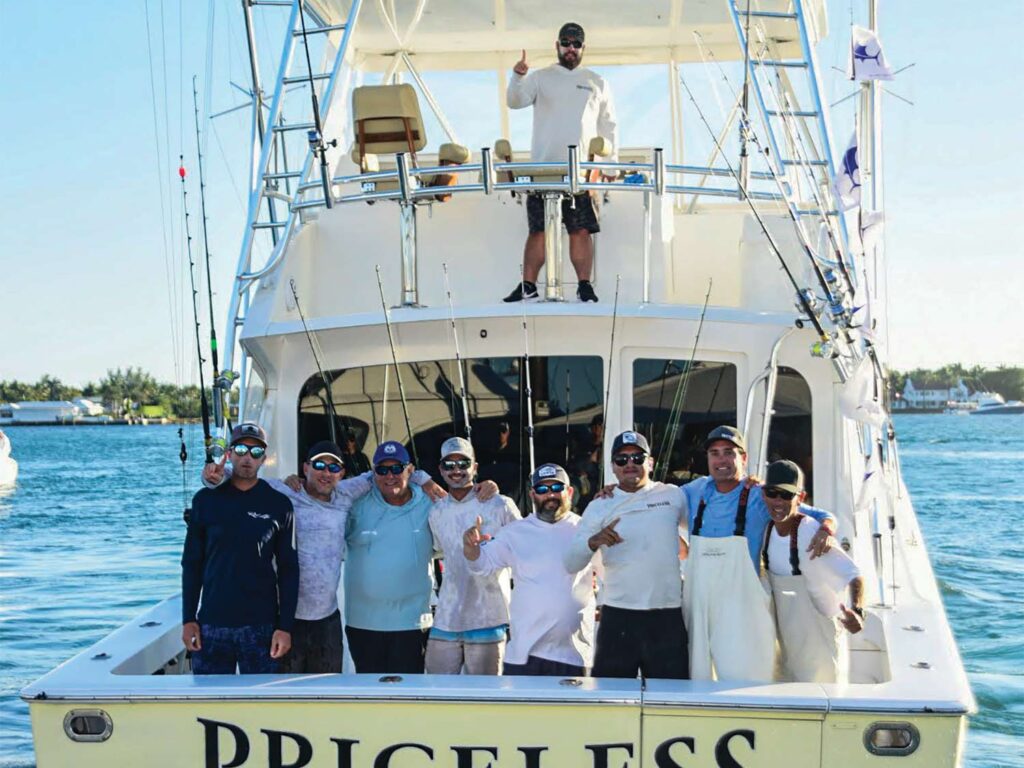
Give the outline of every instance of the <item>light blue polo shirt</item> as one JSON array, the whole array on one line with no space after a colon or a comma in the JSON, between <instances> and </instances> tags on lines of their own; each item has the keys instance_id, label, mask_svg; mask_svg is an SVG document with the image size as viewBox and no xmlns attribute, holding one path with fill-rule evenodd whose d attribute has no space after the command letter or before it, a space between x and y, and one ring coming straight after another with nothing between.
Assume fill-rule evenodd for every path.
<instances>
[{"instance_id":1,"label":"light blue polo shirt","mask_svg":"<svg viewBox=\"0 0 1024 768\"><path fill-rule=\"evenodd\" d=\"M686 495L689 509L689 529L692 534L698 508L702 498L706 503L700 535L710 538L728 537L734 534L736 516L743 483L727 493L719 493L711 477L701 477L683 486L683 490ZM770 517L759 486L749 490L745 530L750 556L755 570L759 572L761 551ZM801 503L800 511L820 522L829 519L835 520L833 514Z\"/></svg>"},{"instance_id":2,"label":"light blue polo shirt","mask_svg":"<svg viewBox=\"0 0 1024 768\"><path fill-rule=\"evenodd\" d=\"M346 624L356 628L381 631L403 631L430 627L430 595L433 584L431 570L434 547L429 522L431 501L419 487L412 485L412 498L403 506L394 506L385 502L375 484L373 489L355 503L350 511L346 527L347 556L344 575Z\"/></svg>"}]
</instances>

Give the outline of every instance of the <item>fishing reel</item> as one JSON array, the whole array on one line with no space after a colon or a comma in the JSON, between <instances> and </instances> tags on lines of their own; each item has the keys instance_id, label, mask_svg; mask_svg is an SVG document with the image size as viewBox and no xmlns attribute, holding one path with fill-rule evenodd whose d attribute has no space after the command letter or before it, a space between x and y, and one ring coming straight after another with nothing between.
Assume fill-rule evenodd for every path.
<instances>
[{"instance_id":1,"label":"fishing reel","mask_svg":"<svg viewBox=\"0 0 1024 768\"><path fill-rule=\"evenodd\" d=\"M834 343L830 340L820 340L811 344L810 351L811 357L822 359L834 359L839 356L839 352Z\"/></svg>"},{"instance_id":2,"label":"fishing reel","mask_svg":"<svg viewBox=\"0 0 1024 768\"><path fill-rule=\"evenodd\" d=\"M328 140L324 140L319 132L315 129L311 129L307 133L308 142L310 147L313 152L318 152L329 147L335 148L338 144L337 139Z\"/></svg>"}]
</instances>

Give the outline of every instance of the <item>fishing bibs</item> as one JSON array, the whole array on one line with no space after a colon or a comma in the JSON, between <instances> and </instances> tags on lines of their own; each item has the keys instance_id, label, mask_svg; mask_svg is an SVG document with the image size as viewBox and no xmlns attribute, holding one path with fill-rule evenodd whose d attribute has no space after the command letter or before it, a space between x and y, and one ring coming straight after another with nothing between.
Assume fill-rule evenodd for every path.
<instances>
[{"instance_id":1,"label":"fishing bibs","mask_svg":"<svg viewBox=\"0 0 1024 768\"><path fill-rule=\"evenodd\" d=\"M700 501L691 533L689 554L684 567L683 610L689 632L691 680L731 680L772 681L775 650L775 634L769 597L752 565L747 540L744 534L749 488L744 488L740 494L733 536L712 538L700 535L706 503Z\"/></svg>"},{"instance_id":2,"label":"fishing bibs","mask_svg":"<svg viewBox=\"0 0 1024 768\"><path fill-rule=\"evenodd\" d=\"M790 573L786 575L775 574L769 570L768 545L774 533L774 522L769 522L762 554L764 569L771 587L781 655L780 663L782 679L788 681L829 683L836 682L840 676L840 663L845 654L841 652L841 630L834 618L820 612L807 588L809 578L801 572L798 539L799 523L794 526L789 538L789 559Z\"/></svg>"}]
</instances>

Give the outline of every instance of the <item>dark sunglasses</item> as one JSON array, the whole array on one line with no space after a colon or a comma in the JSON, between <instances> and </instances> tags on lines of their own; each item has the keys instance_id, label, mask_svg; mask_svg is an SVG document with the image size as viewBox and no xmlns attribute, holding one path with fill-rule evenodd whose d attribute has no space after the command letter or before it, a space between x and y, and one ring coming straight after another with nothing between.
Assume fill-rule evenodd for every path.
<instances>
[{"instance_id":1,"label":"dark sunglasses","mask_svg":"<svg viewBox=\"0 0 1024 768\"><path fill-rule=\"evenodd\" d=\"M259 446L250 446L243 444L236 444L231 447L232 452L239 457L249 454L254 459L260 459L266 454L266 448Z\"/></svg>"},{"instance_id":2,"label":"dark sunglasses","mask_svg":"<svg viewBox=\"0 0 1024 768\"><path fill-rule=\"evenodd\" d=\"M379 465L373 468L375 473L380 476L385 476L389 474L396 475L401 475L407 465L400 463L395 464L387 465Z\"/></svg>"},{"instance_id":3,"label":"dark sunglasses","mask_svg":"<svg viewBox=\"0 0 1024 768\"><path fill-rule=\"evenodd\" d=\"M320 471L327 470L332 474L339 474L343 469L342 465L335 463L328 463L319 459L311 462L311 467L315 470Z\"/></svg>"},{"instance_id":4,"label":"dark sunglasses","mask_svg":"<svg viewBox=\"0 0 1024 768\"><path fill-rule=\"evenodd\" d=\"M565 38L559 39L559 45L564 48L568 48L571 47L575 49L582 49L583 45L584 45L582 41L571 39Z\"/></svg>"},{"instance_id":5,"label":"dark sunglasses","mask_svg":"<svg viewBox=\"0 0 1024 768\"><path fill-rule=\"evenodd\" d=\"M468 459L461 459L459 460L441 460L441 466L443 470L450 471L455 470L456 468L464 470L472 466L472 460Z\"/></svg>"},{"instance_id":6,"label":"dark sunglasses","mask_svg":"<svg viewBox=\"0 0 1024 768\"><path fill-rule=\"evenodd\" d=\"M789 501L793 499L796 495L795 493L775 488L765 488L763 492L766 497L772 499L781 498L782 500Z\"/></svg>"},{"instance_id":7,"label":"dark sunglasses","mask_svg":"<svg viewBox=\"0 0 1024 768\"><path fill-rule=\"evenodd\" d=\"M534 492L538 495L545 495L549 493L561 493L565 490L566 486L563 482L555 482L548 484L542 484L533 486Z\"/></svg>"},{"instance_id":8,"label":"dark sunglasses","mask_svg":"<svg viewBox=\"0 0 1024 768\"><path fill-rule=\"evenodd\" d=\"M618 454L612 457L612 462L617 466L624 467L630 462L636 465L641 465L647 460L647 453L640 453Z\"/></svg>"}]
</instances>

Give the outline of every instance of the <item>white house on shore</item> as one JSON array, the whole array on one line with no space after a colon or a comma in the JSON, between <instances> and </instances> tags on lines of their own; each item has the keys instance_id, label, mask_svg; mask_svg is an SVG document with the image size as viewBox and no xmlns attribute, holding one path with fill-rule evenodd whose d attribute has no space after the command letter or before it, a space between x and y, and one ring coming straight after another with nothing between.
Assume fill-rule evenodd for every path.
<instances>
[{"instance_id":1,"label":"white house on shore","mask_svg":"<svg viewBox=\"0 0 1024 768\"><path fill-rule=\"evenodd\" d=\"M103 416L104 408L100 403L84 398L77 398L72 401L24 401L0 405L0 424L15 424L70 423L83 420L91 422Z\"/></svg>"},{"instance_id":2,"label":"white house on shore","mask_svg":"<svg viewBox=\"0 0 1024 768\"><path fill-rule=\"evenodd\" d=\"M969 388L959 378L956 386L944 389L917 389L914 385L912 380L908 378L902 392L897 395L892 404L893 410L917 409L942 410L954 403L967 402L970 396Z\"/></svg>"}]
</instances>

